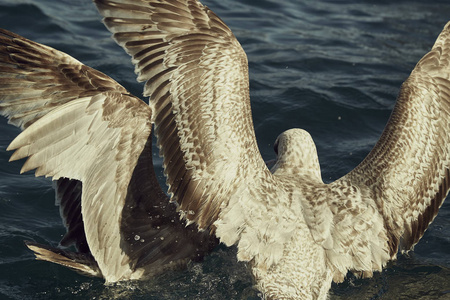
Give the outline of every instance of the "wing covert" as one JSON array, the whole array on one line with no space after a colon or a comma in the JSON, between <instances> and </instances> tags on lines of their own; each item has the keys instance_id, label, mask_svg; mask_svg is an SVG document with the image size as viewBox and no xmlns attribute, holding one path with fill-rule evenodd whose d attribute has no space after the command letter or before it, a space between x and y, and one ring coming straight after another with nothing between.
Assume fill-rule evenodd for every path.
<instances>
[{"instance_id":1,"label":"wing covert","mask_svg":"<svg viewBox=\"0 0 450 300\"><path fill-rule=\"evenodd\" d=\"M384 218L386 228L390 238L391 256L395 255L399 249L408 251L419 241L428 226L432 222L449 191L450 169L450 129L448 121L450 117L450 23L448 23L438 38L431 51L420 60L407 80L403 83L394 109L382 135L373 149L361 164L339 181L348 181L356 185L369 187L371 194Z\"/></svg>"},{"instance_id":2,"label":"wing covert","mask_svg":"<svg viewBox=\"0 0 450 300\"><path fill-rule=\"evenodd\" d=\"M210 228L217 218L222 207L226 207L231 196L250 177L260 177L260 173L269 173L258 150L251 117L247 58L242 48L227 26L210 10L197 1L186 0L160 1L148 0L144 1L96 0L96 4L115 40L131 55L139 81L145 81L144 95L150 97L150 104L154 112L155 131L163 160L169 190L188 220L194 221L202 228Z\"/></svg>"},{"instance_id":3,"label":"wing covert","mask_svg":"<svg viewBox=\"0 0 450 300\"><path fill-rule=\"evenodd\" d=\"M151 110L143 101L128 94L124 88L107 76L82 64L68 55L46 46L34 42L2 29L0 35L0 113L8 117L11 123L22 128L22 133L9 145L8 150L16 150L10 160L28 157L21 172L36 169L36 176L44 175L58 181L57 188L62 197L61 213L68 227L68 233L62 241L63 244L75 243L81 252L91 252L107 280L112 281L118 280L129 272L128 258L121 248L121 236L119 222L128 184L137 161L147 141L151 131ZM67 183L69 179L79 187L81 181L81 203L75 187L62 187L63 182ZM84 238L83 231L79 226L84 226ZM86 240L89 247L84 244Z\"/></svg>"},{"instance_id":4,"label":"wing covert","mask_svg":"<svg viewBox=\"0 0 450 300\"><path fill-rule=\"evenodd\" d=\"M52 48L32 41L0 28L0 114L7 117L10 123L24 129L55 108L72 100L82 97L89 97L97 94L102 91L114 91L128 93L125 89L111 78L100 72L85 65L68 55Z\"/></svg>"},{"instance_id":5,"label":"wing covert","mask_svg":"<svg viewBox=\"0 0 450 300\"><path fill-rule=\"evenodd\" d=\"M117 93L101 94L95 96L73 100L51 111L28 127L9 145L8 150L16 150L11 159L28 158L21 171L36 169L36 176L50 176L54 180L65 178L82 181L81 211L87 241L90 249L107 281L116 281L129 276L128 257L121 249L121 232L119 226L127 188L134 168L150 133L150 109L141 100Z\"/></svg>"},{"instance_id":6,"label":"wing covert","mask_svg":"<svg viewBox=\"0 0 450 300\"><path fill-rule=\"evenodd\" d=\"M9 149L15 149L12 160L28 157L22 171L36 169L36 175L52 176L55 181L56 198L67 232L60 242L62 246L76 245L78 252L27 242L28 247L35 252L37 258L64 265L81 272L96 276L102 276L108 281L144 278L155 275L167 269L185 265L188 261L200 259L216 245L216 239L205 232L198 232L195 225L187 226L179 217L175 204L169 204L168 198L161 189L155 175L152 162L151 109L141 100L128 94L124 88L104 74L86 66L69 56L52 48L34 42L0 28L0 113L8 117L11 123L21 127L24 131L10 144Z\"/></svg>"}]
</instances>

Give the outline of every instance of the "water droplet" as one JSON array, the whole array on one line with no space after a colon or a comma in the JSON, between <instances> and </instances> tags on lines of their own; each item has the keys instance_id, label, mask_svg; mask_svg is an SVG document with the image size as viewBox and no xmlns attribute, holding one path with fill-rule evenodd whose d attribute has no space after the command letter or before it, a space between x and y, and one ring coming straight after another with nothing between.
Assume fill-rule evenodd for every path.
<instances>
[{"instance_id":1,"label":"water droplet","mask_svg":"<svg viewBox=\"0 0 450 300\"><path fill-rule=\"evenodd\" d=\"M135 235L134 237L135 241L137 241L141 238L140 237L139 235Z\"/></svg>"}]
</instances>

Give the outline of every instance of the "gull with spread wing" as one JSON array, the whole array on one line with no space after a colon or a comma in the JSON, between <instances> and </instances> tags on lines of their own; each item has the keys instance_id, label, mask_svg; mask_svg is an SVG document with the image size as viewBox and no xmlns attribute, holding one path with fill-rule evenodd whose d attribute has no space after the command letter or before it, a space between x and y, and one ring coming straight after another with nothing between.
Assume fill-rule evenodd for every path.
<instances>
[{"instance_id":1,"label":"gull with spread wing","mask_svg":"<svg viewBox=\"0 0 450 300\"><path fill-rule=\"evenodd\" d=\"M209 233L228 246L237 245L237 260L249 262L257 284L266 299L326 299L332 281L342 282L349 270L362 277L371 277L374 271L379 271L401 251L408 251L416 244L435 217L449 190L450 166L450 23L446 25L430 52L421 59L402 86L393 112L380 139L364 161L348 174L329 184L323 183L314 142L308 133L300 129L291 129L281 134L275 142L276 162L272 169L268 169L258 150L251 115L247 58L241 46L228 27L213 12L196 0L94 0L114 38L132 58L139 81L145 82L144 96L149 97L149 106L129 93L109 77L84 65L67 55L3 30L0 37L0 112L24 130L7 148L15 151L11 159L28 158L22 171L36 169L36 175L50 176L55 180L62 215L68 228L64 244L76 243L77 253L32 243L28 245L40 258L59 263L95 276L102 276L108 282L146 278L179 263L202 256L214 246L216 241ZM156 182L152 167L150 133L152 124L163 161L169 194L178 207L171 206Z\"/></svg>"}]
</instances>

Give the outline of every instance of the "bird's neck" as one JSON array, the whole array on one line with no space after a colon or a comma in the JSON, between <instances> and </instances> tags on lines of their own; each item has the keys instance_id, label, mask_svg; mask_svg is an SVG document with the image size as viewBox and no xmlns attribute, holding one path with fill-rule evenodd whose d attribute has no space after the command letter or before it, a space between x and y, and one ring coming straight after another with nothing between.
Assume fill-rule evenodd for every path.
<instances>
[{"instance_id":1,"label":"bird's neck","mask_svg":"<svg viewBox=\"0 0 450 300\"><path fill-rule=\"evenodd\" d=\"M294 164L290 161L286 159L278 159L274 166L272 167L271 172L276 176L293 176L307 178L318 183L323 183L322 179L319 165L318 160L304 161L297 162Z\"/></svg>"}]
</instances>

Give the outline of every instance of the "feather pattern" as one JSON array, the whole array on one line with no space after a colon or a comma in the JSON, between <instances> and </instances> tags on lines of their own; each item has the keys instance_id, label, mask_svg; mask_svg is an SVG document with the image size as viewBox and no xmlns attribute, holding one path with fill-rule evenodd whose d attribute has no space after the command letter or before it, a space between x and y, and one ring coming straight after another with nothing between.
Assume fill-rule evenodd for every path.
<instances>
[{"instance_id":1,"label":"feather pattern","mask_svg":"<svg viewBox=\"0 0 450 300\"><path fill-rule=\"evenodd\" d=\"M68 60L65 55L27 41L19 42L25 49L10 46L17 37L3 33L1 68L5 82L0 109L15 124L27 129L9 145L16 150L11 159L28 158L22 171L37 169L35 174L82 181L81 209L87 242L99 269L108 281L141 278L149 271L141 267L157 260L176 265L191 255L202 256L206 249L187 250L187 254L175 245L181 235L168 235L181 228L180 224L159 230L157 216L175 222L175 208L165 202L160 190L152 187L154 176L150 171L150 122L154 123L172 200L177 201L183 216L203 229L208 229L227 245L238 244L238 260L248 261L259 287L267 299L326 299L332 281L341 282L349 271L368 278L396 256L398 249L409 250L420 238L437 213L449 190L449 144L448 121L450 110L449 38L450 23L446 25L431 51L425 55L402 86L394 111L379 141L364 161L349 174L329 185L322 182L315 144L308 133L297 128L280 134L276 142L277 161L269 172L258 151L251 116L247 60L244 52L229 28L211 11L196 0L94 0L114 38L131 56L139 81L145 82L144 95L150 98L149 108L104 77L81 67L78 62L70 61L74 66L48 71L31 48ZM73 268L85 257L53 251L56 260L67 263L67 258L74 257L75 263L66 265ZM54 72L68 74L59 86L45 85ZM208 246L214 243L205 236L195 234L195 227L188 227L187 237L193 236ZM67 86L75 83L85 89L74 96L65 93ZM32 88L34 79L27 66L37 69L42 82ZM23 86L19 103L11 96L17 83ZM63 100L55 103L56 108L46 104L55 93ZM66 219L79 220L78 213L64 213ZM141 180L151 183L147 189L139 190ZM97 269L91 264L84 272L95 274ZM31 99L37 97L46 99L36 106ZM35 248L40 253L53 252L48 248ZM106 81L103 85L94 84L99 77ZM86 76L77 76L80 70L90 74ZM154 200L145 197L149 193L155 196Z\"/></svg>"},{"instance_id":2,"label":"feather pattern","mask_svg":"<svg viewBox=\"0 0 450 300\"><path fill-rule=\"evenodd\" d=\"M364 162L348 175L328 185L322 182L315 146L309 134L298 129L285 132L277 139L278 155L272 174L267 171L256 145L249 102L247 60L241 47L229 29L214 13L196 0L160 0L94 0L114 38L132 58L139 81L145 81L144 95L148 96L154 113L155 128L172 199L178 202L187 219L212 230L227 245L238 243L238 259L250 261L259 287L267 298L286 299L304 298L325 299L331 280L341 282L349 270L363 277L370 277L396 255L401 238L404 250L416 243L434 217L448 192L448 88L447 37L449 29L445 28L432 51L423 58L403 86L392 116L378 144ZM306 249L298 244L309 245Z\"/></svg>"},{"instance_id":3,"label":"feather pattern","mask_svg":"<svg viewBox=\"0 0 450 300\"><path fill-rule=\"evenodd\" d=\"M123 87L107 76L82 64L64 53L28 40L5 30L0 30L0 113L8 117L11 123L22 128L23 132L9 145L9 150L16 150L11 160L28 157L21 172L36 169L36 174L52 177L55 181L56 197L67 232L61 241L61 245L66 247L75 244L78 253L27 242L28 247L36 253L37 258L54 262L93 276L100 276L111 282L152 276L169 268L184 266L188 261L200 259L216 245L216 239L205 233L199 233L194 225L186 228L174 205L169 205L167 196L162 192L153 170L151 146L151 110L144 102L128 93Z\"/></svg>"},{"instance_id":4,"label":"feather pattern","mask_svg":"<svg viewBox=\"0 0 450 300\"><path fill-rule=\"evenodd\" d=\"M418 63L408 79L403 84L390 119L379 141L364 161L338 183L349 183L357 187L370 189L370 198L375 200L379 210L382 214L389 234L390 254L395 255L399 248L403 251L408 251L418 242L437 213L449 191L450 169L450 137L449 133L450 103L450 24L447 24L430 52L425 55Z\"/></svg>"},{"instance_id":5,"label":"feather pattern","mask_svg":"<svg viewBox=\"0 0 450 300\"><path fill-rule=\"evenodd\" d=\"M257 147L251 116L248 86L248 69L246 55L230 30L214 13L197 1L116 1L103 0L95 1L100 11L105 17L104 23L114 33L113 37L132 56L139 81L146 81L144 95L150 96L150 104L154 111L155 130L163 159L169 191L180 205L188 220L195 221L202 228L210 228L219 215L221 205L225 205L246 176L259 177L240 172L239 165L249 164L248 171L261 170L264 165ZM234 150L243 148L248 150L240 153Z\"/></svg>"},{"instance_id":6,"label":"feather pattern","mask_svg":"<svg viewBox=\"0 0 450 300\"><path fill-rule=\"evenodd\" d=\"M50 176L55 180L66 178L82 181L82 203L81 208L87 241L90 249L106 279L114 281L129 277L128 258L121 249L121 236L119 224L127 188L133 169L150 133L150 113L148 109L126 111L128 104L130 109L142 102L143 108L148 108L141 100L117 93L105 94L73 100L53 110L32 124L13 141L7 149L16 150L11 159L28 158L21 171L36 169L36 175ZM122 108L112 107L117 105Z\"/></svg>"},{"instance_id":7,"label":"feather pattern","mask_svg":"<svg viewBox=\"0 0 450 300\"><path fill-rule=\"evenodd\" d=\"M93 96L101 91L114 91L126 93L125 89L109 77L98 71L82 64L73 58L61 52L44 45L25 39L11 32L0 29L0 76L1 82L0 99L0 113L8 118L10 123L24 129L55 108L76 98Z\"/></svg>"}]
</instances>

